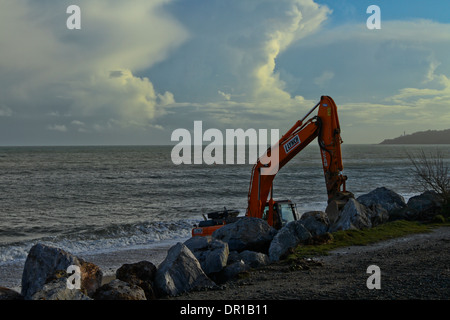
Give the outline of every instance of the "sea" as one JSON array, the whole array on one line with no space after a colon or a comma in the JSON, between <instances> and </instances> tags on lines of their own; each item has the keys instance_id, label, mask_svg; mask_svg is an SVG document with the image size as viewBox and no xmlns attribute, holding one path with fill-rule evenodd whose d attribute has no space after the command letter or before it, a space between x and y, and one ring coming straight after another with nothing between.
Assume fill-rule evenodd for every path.
<instances>
[{"instance_id":1,"label":"sea","mask_svg":"<svg viewBox=\"0 0 450 320\"><path fill-rule=\"evenodd\" d=\"M63 249L99 265L105 273L113 273L121 264L147 260L157 265L164 259L168 248L178 242L183 242L190 237L193 225L203 219L202 214L227 208L239 210L241 215L245 215L252 164L206 165L173 164L171 156L172 146L60 146L56 147L0 147L0 287L20 288L23 266L30 248L39 242ZM416 155L423 150L426 154L435 155L437 151L441 152L446 163L450 161L450 149L448 145L344 145L342 147L344 174L348 176L347 189L358 196L369 192L378 187L387 187L402 195L406 202L410 197L421 193L413 187L417 181L408 155ZM327 197L319 147L315 145L309 145L283 168L279 172L274 182L274 198L294 200L300 214L308 211L325 210L327 203Z\"/></svg>"}]
</instances>

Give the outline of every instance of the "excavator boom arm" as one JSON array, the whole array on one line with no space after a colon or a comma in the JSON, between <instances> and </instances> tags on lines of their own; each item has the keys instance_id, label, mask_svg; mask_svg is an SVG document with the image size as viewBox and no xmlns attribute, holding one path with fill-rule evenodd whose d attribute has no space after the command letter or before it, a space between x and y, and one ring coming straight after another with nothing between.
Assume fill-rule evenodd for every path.
<instances>
[{"instance_id":1,"label":"excavator boom arm","mask_svg":"<svg viewBox=\"0 0 450 320\"><path fill-rule=\"evenodd\" d=\"M346 177L340 173L343 169L341 153L341 144L340 129L336 106L332 98L327 96L322 96L320 102L301 120L297 121L295 125L280 139L278 143L268 149L265 155L276 161L277 157L270 157L273 152L278 152L278 159L278 163L270 163L270 167L278 168L271 174L262 174L261 169L268 166L261 161L264 156L259 159L253 168L248 196L248 206L246 216L262 218L266 203L273 204L272 193L273 180L278 172L293 158L316 138L318 138L321 154L324 173L329 202L340 192L345 191L345 183ZM305 122L303 121L318 107L318 115L311 118ZM272 211L269 214L269 222L271 217Z\"/></svg>"}]
</instances>

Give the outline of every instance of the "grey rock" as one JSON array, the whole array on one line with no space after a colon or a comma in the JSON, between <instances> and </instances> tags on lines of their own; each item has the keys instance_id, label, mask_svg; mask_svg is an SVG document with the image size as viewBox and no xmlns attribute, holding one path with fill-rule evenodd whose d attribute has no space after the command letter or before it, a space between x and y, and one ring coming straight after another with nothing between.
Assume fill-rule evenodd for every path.
<instances>
[{"instance_id":1,"label":"grey rock","mask_svg":"<svg viewBox=\"0 0 450 320\"><path fill-rule=\"evenodd\" d=\"M405 208L397 209L392 210L389 214L389 221L402 220L409 220L410 218L408 215L407 209L409 209L406 206Z\"/></svg>"},{"instance_id":2,"label":"grey rock","mask_svg":"<svg viewBox=\"0 0 450 320\"><path fill-rule=\"evenodd\" d=\"M184 243L192 252L199 262L204 272L208 275L219 272L227 265L227 263L229 252L228 244L222 241L208 237L193 237L184 242Z\"/></svg>"},{"instance_id":3,"label":"grey rock","mask_svg":"<svg viewBox=\"0 0 450 320\"><path fill-rule=\"evenodd\" d=\"M330 225L334 224L337 220L341 211L349 199L355 199L354 194L350 192L346 191L347 192L341 192L336 195L328 204L325 210L326 213L328 218L329 224Z\"/></svg>"},{"instance_id":4,"label":"grey rock","mask_svg":"<svg viewBox=\"0 0 450 320\"><path fill-rule=\"evenodd\" d=\"M155 279L155 283L157 287L163 295L174 296L193 290L215 287L215 283L207 277L207 276L203 271L200 264L191 251L182 243L179 243L169 249L166 259L159 265Z\"/></svg>"},{"instance_id":5,"label":"grey rock","mask_svg":"<svg viewBox=\"0 0 450 320\"><path fill-rule=\"evenodd\" d=\"M230 251L228 258L227 265L229 265L240 260L241 260L240 253L236 251Z\"/></svg>"},{"instance_id":6,"label":"grey rock","mask_svg":"<svg viewBox=\"0 0 450 320\"><path fill-rule=\"evenodd\" d=\"M436 192L432 191L427 191L419 195L414 196L409 199L407 203L406 216L409 220L431 220L435 215L440 213L442 206L442 200Z\"/></svg>"},{"instance_id":7,"label":"grey rock","mask_svg":"<svg viewBox=\"0 0 450 320\"><path fill-rule=\"evenodd\" d=\"M101 284L103 274L99 267L61 249L41 244L36 244L29 251L24 267L22 277L22 286L21 293L25 299L30 299L33 294L40 290L57 271L66 271L71 264L80 267L81 275L81 289L91 296Z\"/></svg>"},{"instance_id":8,"label":"grey rock","mask_svg":"<svg viewBox=\"0 0 450 320\"><path fill-rule=\"evenodd\" d=\"M371 206L379 205L387 211L388 213L393 210L402 208L406 206L405 201L403 197L392 190L385 187L379 187L366 194L359 197L356 200L370 209L373 207Z\"/></svg>"},{"instance_id":9,"label":"grey rock","mask_svg":"<svg viewBox=\"0 0 450 320\"><path fill-rule=\"evenodd\" d=\"M67 283L67 278L63 277L62 278L56 279L47 283L39 290L31 296L31 300L93 300L89 296L85 295L81 290L77 289L69 289Z\"/></svg>"},{"instance_id":10,"label":"grey rock","mask_svg":"<svg viewBox=\"0 0 450 320\"><path fill-rule=\"evenodd\" d=\"M146 300L146 296L144 290L140 287L136 285L130 284L119 279L115 279L109 283L102 286L95 292L94 297L95 300Z\"/></svg>"},{"instance_id":11,"label":"grey rock","mask_svg":"<svg viewBox=\"0 0 450 320\"><path fill-rule=\"evenodd\" d=\"M259 268L269 264L270 260L268 255L263 253L246 250L247 251L244 251L239 254L240 260L242 260L245 264L251 268Z\"/></svg>"},{"instance_id":12,"label":"grey rock","mask_svg":"<svg viewBox=\"0 0 450 320\"><path fill-rule=\"evenodd\" d=\"M361 229L368 228L372 227L371 218L371 211L365 206L361 204L355 199L349 199L339 216L336 222L330 227L329 232L335 232L340 230L357 229Z\"/></svg>"},{"instance_id":13,"label":"grey rock","mask_svg":"<svg viewBox=\"0 0 450 320\"><path fill-rule=\"evenodd\" d=\"M271 261L277 261L291 248L295 247L302 242L308 239L312 236L310 232L305 228L301 220L297 220L289 223L279 230L271 243L269 250L269 257Z\"/></svg>"},{"instance_id":14,"label":"grey rock","mask_svg":"<svg viewBox=\"0 0 450 320\"><path fill-rule=\"evenodd\" d=\"M327 213L320 211L311 211L305 213L301 216L300 220L305 228L310 232L312 236L318 236L324 234L328 231L329 227L329 221Z\"/></svg>"},{"instance_id":15,"label":"grey rock","mask_svg":"<svg viewBox=\"0 0 450 320\"><path fill-rule=\"evenodd\" d=\"M377 204L372 206L370 211L369 212L372 227L385 223L389 221L389 214L387 210L380 205L378 204ZM394 209L390 211L392 212L399 209Z\"/></svg>"},{"instance_id":16,"label":"grey rock","mask_svg":"<svg viewBox=\"0 0 450 320\"><path fill-rule=\"evenodd\" d=\"M141 287L144 291L147 300L153 300L157 298L154 288L154 281L156 274L157 269L155 265L148 261L141 261L136 263L130 264L125 264L120 267L116 272L116 278L125 282Z\"/></svg>"},{"instance_id":17,"label":"grey rock","mask_svg":"<svg viewBox=\"0 0 450 320\"><path fill-rule=\"evenodd\" d=\"M213 238L227 243L230 251L240 251L248 250L266 253L274 236L277 232L273 227L269 226L267 222L258 218L245 217L235 222L227 225L215 231L212 235Z\"/></svg>"},{"instance_id":18,"label":"grey rock","mask_svg":"<svg viewBox=\"0 0 450 320\"><path fill-rule=\"evenodd\" d=\"M223 283L234 279L241 273L247 271L250 267L242 260L238 260L226 266L221 272L219 278L221 283Z\"/></svg>"}]
</instances>

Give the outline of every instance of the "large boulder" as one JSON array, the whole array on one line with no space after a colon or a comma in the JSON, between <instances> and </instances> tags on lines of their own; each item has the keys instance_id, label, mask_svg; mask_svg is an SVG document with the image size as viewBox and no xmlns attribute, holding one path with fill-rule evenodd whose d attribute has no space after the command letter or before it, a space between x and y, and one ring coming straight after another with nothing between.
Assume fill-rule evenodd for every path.
<instances>
[{"instance_id":1,"label":"large boulder","mask_svg":"<svg viewBox=\"0 0 450 320\"><path fill-rule=\"evenodd\" d=\"M220 273L217 278L219 282L219 283L223 283L236 279L241 273L246 271L250 269L250 267L242 260L237 260L227 265Z\"/></svg>"},{"instance_id":2,"label":"large boulder","mask_svg":"<svg viewBox=\"0 0 450 320\"><path fill-rule=\"evenodd\" d=\"M70 265L74 265L80 267L81 285L81 290L90 297L101 285L103 274L99 267L61 249L41 244L36 244L29 251L24 267L22 277L22 284L21 293L25 299L29 299L47 283L49 278L52 278L59 271L66 271Z\"/></svg>"},{"instance_id":3,"label":"large boulder","mask_svg":"<svg viewBox=\"0 0 450 320\"><path fill-rule=\"evenodd\" d=\"M230 251L238 251L240 252L246 250L261 252L266 253L274 236L277 232L273 227L269 226L265 220L257 218L245 217L236 222L228 224L217 230L212 235L212 237L227 243Z\"/></svg>"},{"instance_id":4,"label":"large boulder","mask_svg":"<svg viewBox=\"0 0 450 320\"><path fill-rule=\"evenodd\" d=\"M199 289L215 287L215 283L207 277L207 276L203 271L199 262L188 248L182 243L178 243L169 249L166 259L160 264L156 273L155 283L161 294L169 296L175 296L190 291Z\"/></svg>"},{"instance_id":5,"label":"large boulder","mask_svg":"<svg viewBox=\"0 0 450 320\"><path fill-rule=\"evenodd\" d=\"M259 268L269 264L270 260L268 255L263 253L252 251L246 250L240 253L239 254L240 260L242 260L245 264L246 265L251 268Z\"/></svg>"},{"instance_id":6,"label":"large boulder","mask_svg":"<svg viewBox=\"0 0 450 320\"><path fill-rule=\"evenodd\" d=\"M278 261L281 257L287 253L289 249L295 247L302 242L308 239L312 236L310 232L305 228L301 220L297 220L289 223L279 230L270 245L269 252L269 257L271 261Z\"/></svg>"},{"instance_id":7,"label":"large boulder","mask_svg":"<svg viewBox=\"0 0 450 320\"><path fill-rule=\"evenodd\" d=\"M388 213L394 210L404 208L406 205L405 201L403 197L392 190L384 187L379 187L366 194L359 196L356 200L360 203L371 209L375 206L378 205L385 209Z\"/></svg>"},{"instance_id":8,"label":"large boulder","mask_svg":"<svg viewBox=\"0 0 450 320\"><path fill-rule=\"evenodd\" d=\"M340 193L329 202L325 210L326 213L328 218L329 224L330 225L331 225L336 222L338 218L340 213L345 205L348 201L349 199L353 199L355 198L353 193L346 191L347 192L342 192Z\"/></svg>"},{"instance_id":9,"label":"large boulder","mask_svg":"<svg viewBox=\"0 0 450 320\"><path fill-rule=\"evenodd\" d=\"M123 281L133 285L137 285L143 289L147 300L151 300L156 299L156 294L154 288L154 281L156 274L157 269L155 265L148 261L141 261L136 263L130 264L125 264L120 267L116 272L116 278Z\"/></svg>"},{"instance_id":10,"label":"large boulder","mask_svg":"<svg viewBox=\"0 0 450 320\"><path fill-rule=\"evenodd\" d=\"M435 215L440 214L442 207L442 200L436 192L432 191L426 191L419 195L410 198L407 203L406 215L408 219L413 220L420 220L427 221L432 220Z\"/></svg>"},{"instance_id":11,"label":"large boulder","mask_svg":"<svg viewBox=\"0 0 450 320\"><path fill-rule=\"evenodd\" d=\"M324 234L328 231L329 227L329 220L326 212L320 211L311 211L305 213L301 216L300 220L304 227L310 232L312 236L318 236Z\"/></svg>"},{"instance_id":12,"label":"large boulder","mask_svg":"<svg viewBox=\"0 0 450 320\"><path fill-rule=\"evenodd\" d=\"M419 195L414 196L409 199L405 207L393 211L389 213L389 219L393 221L394 220L408 220L431 221L434 216L441 213L443 204L442 200L436 192L430 191L426 191Z\"/></svg>"},{"instance_id":13,"label":"large boulder","mask_svg":"<svg viewBox=\"0 0 450 320\"><path fill-rule=\"evenodd\" d=\"M46 283L46 284L35 293L31 296L31 300L93 300L85 294L80 290L74 289L69 289L67 285L67 277L62 277Z\"/></svg>"},{"instance_id":14,"label":"large boulder","mask_svg":"<svg viewBox=\"0 0 450 320\"><path fill-rule=\"evenodd\" d=\"M246 250L241 252L234 251L230 252L227 263L226 267L222 269L222 271L215 275L215 281L218 283L224 283L235 279L242 273L247 271L252 268L259 268L269 264L270 262L268 255L260 252Z\"/></svg>"},{"instance_id":15,"label":"large boulder","mask_svg":"<svg viewBox=\"0 0 450 320\"><path fill-rule=\"evenodd\" d=\"M370 218L372 226L373 227L385 223L389 221L389 214L388 212L385 208L378 204L379 205L373 205L369 211ZM398 210L402 210L400 209L394 209L390 211L391 213Z\"/></svg>"},{"instance_id":16,"label":"large boulder","mask_svg":"<svg viewBox=\"0 0 450 320\"><path fill-rule=\"evenodd\" d=\"M106 284L105 284L98 289L94 295L94 300L146 300L146 296L144 290L140 287L136 285L130 284L118 279L116 279Z\"/></svg>"},{"instance_id":17,"label":"large boulder","mask_svg":"<svg viewBox=\"0 0 450 320\"><path fill-rule=\"evenodd\" d=\"M349 199L344 207L335 223L330 226L329 232L335 232L340 230L357 229L361 229L368 228L372 227L371 216L372 212L365 206L361 204L355 199Z\"/></svg>"},{"instance_id":18,"label":"large boulder","mask_svg":"<svg viewBox=\"0 0 450 320\"><path fill-rule=\"evenodd\" d=\"M184 243L190 250L198 260L204 272L208 275L219 272L227 265L227 263L229 252L228 244L222 241L208 237L193 237L184 242Z\"/></svg>"}]
</instances>

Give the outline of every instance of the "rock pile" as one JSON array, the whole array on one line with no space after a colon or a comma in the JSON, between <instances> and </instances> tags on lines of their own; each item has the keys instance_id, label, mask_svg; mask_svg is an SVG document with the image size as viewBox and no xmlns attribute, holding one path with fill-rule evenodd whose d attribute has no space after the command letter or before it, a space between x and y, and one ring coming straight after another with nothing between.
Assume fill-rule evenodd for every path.
<instances>
[{"instance_id":1,"label":"rock pile","mask_svg":"<svg viewBox=\"0 0 450 320\"><path fill-rule=\"evenodd\" d=\"M254 268L258 268L280 260L294 247L302 243L315 243L319 239L332 239L330 233L341 230L370 228L390 220L402 219L413 220L428 220L441 211L441 203L437 195L430 191L411 198L406 204L403 197L386 188L379 188L357 198L351 197L331 202L325 212L315 211L304 213L300 219L289 223L277 231L261 219L244 217L215 231L211 237L196 237L175 245L169 249L166 259L157 267L148 261L124 265L116 271L116 279L102 286L103 274L99 267L60 249L37 243L30 251L24 266L22 281L22 290L20 294L6 288L0 288L0 300L26 299L32 300L149 300L167 296L175 296L189 291L212 289L235 278L242 272ZM78 266L80 274L80 288L68 288L71 275L67 271L68 266Z\"/></svg>"}]
</instances>

